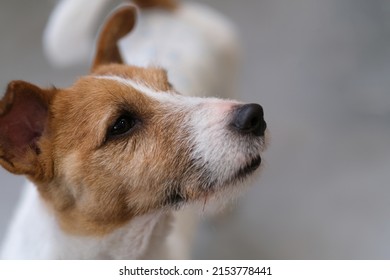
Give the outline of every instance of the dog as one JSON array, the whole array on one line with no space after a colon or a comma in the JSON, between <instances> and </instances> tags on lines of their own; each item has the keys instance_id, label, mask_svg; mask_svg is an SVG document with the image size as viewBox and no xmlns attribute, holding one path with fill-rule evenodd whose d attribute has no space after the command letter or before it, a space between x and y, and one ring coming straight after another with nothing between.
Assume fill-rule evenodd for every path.
<instances>
[{"instance_id":1,"label":"dog","mask_svg":"<svg viewBox=\"0 0 390 280\"><path fill-rule=\"evenodd\" d=\"M25 175L29 180L15 217L6 237L0 257L7 259L174 259L189 257L187 239L182 235L189 230L180 221L187 222L186 209L198 208L207 203L227 201L241 191L243 182L261 168L262 154L267 142L267 128L262 107L257 104L246 104L233 100L198 96L203 89L210 95L216 95L230 86L228 63L233 63L231 44L225 45L231 38L231 31L223 18L212 12L201 6L168 1L137 1L142 10L138 28L126 39L136 22L136 8L131 5L122 5L112 13L100 31L90 74L80 78L69 88L42 88L24 81L10 81L0 105L0 164L11 173ZM63 7L87 8L91 1L63 0L61 12L70 12ZM58 9L49 23L46 39L63 18Z\"/></svg>"}]
</instances>

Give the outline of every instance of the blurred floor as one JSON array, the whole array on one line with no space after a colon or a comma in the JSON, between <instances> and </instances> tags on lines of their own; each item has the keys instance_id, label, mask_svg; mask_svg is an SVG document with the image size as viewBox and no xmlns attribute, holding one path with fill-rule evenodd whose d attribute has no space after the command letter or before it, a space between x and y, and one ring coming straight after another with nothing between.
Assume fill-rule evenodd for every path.
<instances>
[{"instance_id":1,"label":"blurred floor","mask_svg":"<svg viewBox=\"0 0 390 280\"><path fill-rule=\"evenodd\" d=\"M240 92L242 101L262 103L272 136L271 145L265 156L266 164L263 175L239 201L231 214L218 220L206 221L200 226L193 258L211 259L390 259L390 244L386 241L390 235L390 78L390 5L384 0L369 1L357 0L300 0L296 1L282 0L202 0L229 16L239 27L243 48L243 61ZM43 56L41 46L41 33L53 4L50 0L39 1L1 0L0 5L0 85L4 89L9 80L23 79L45 86L50 85L65 86L87 71L87 66L61 70L51 68ZM9 220L23 180L0 170L0 239L3 235Z\"/></svg>"}]
</instances>

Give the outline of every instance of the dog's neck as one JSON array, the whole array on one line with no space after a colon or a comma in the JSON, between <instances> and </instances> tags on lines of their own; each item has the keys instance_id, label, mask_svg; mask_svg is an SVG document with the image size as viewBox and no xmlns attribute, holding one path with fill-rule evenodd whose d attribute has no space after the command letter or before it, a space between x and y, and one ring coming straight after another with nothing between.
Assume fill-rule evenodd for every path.
<instances>
[{"instance_id":1,"label":"dog's neck","mask_svg":"<svg viewBox=\"0 0 390 280\"><path fill-rule=\"evenodd\" d=\"M78 236L65 233L59 226L56 218L42 200L33 184L28 184L27 189L21 202L17 219L9 232L19 232L20 236L8 235L6 239L5 248L3 257L10 258L21 258L28 259L32 258L51 259L138 259L157 258L161 259L170 258L165 247L165 237L170 229L172 214L167 212L154 213L136 217L123 226L104 236L100 237ZM17 252L17 256L8 255L8 252ZM26 221L31 222L26 225ZM22 237L23 241L19 242Z\"/></svg>"},{"instance_id":2,"label":"dog's neck","mask_svg":"<svg viewBox=\"0 0 390 280\"><path fill-rule=\"evenodd\" d=\"M136 217L120 228L102 237L89 237L70 235L63 232L58 228L56 230L56 235L58 238L56 246L59 258L64 259L150 259L162 259L169 258L165 245L165 238L170 225L170 214L160 212Z\"/></svg>"}]
</instances>

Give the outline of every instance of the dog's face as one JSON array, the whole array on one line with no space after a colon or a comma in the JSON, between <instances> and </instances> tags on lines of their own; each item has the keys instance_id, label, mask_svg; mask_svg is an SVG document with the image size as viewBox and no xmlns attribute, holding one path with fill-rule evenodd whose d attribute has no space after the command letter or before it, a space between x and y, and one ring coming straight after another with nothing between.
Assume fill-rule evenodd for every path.
<instances>
[{"instance_id":1,"label":"dog's face","mask_svg":"<svg viewBox=\"0 0 390 280\"><path fill-rule=\"evenodd\" d=\"M121 65L102 66L94 73L80 79L73 87L62 90L44 90L22 82L13 83L7 91L8 102L0 120L0 130L2 151L1 162L10 171L29 175L37 184L44 199L58 215L64 228L72 232L91 233L104 233L136 216L160 209L176 208L186 203L204 199L235 189L235 185L260 166L260 154L264 147L264 136L265 124L261 107L216 99L187 97L178 94L170 87L165 72L159 69L144 69Z\"/></svg>"},{"instance_id":2,"label":"dog's face","mask_svg":"<svg viewBox=\"0 0 390 280\"><path fill-rule=\"evenodd\" d=\"M244 104L212 98L202 98L186 97L176 93L169 83L165 71L160 69L147 69L115 64L95 66L93 73L82 78L68 89L42 89L22 81L11 82L0 105L0 163L11 172L26 175L35 182L43 199L55 213L63 229L76 234L105 234L122 225L136 216L163 209L175 209L188 203L222 195L235 191L238 184L260 166L266 127L261 106L254 104Z\"/></svg>"}]
</instances>

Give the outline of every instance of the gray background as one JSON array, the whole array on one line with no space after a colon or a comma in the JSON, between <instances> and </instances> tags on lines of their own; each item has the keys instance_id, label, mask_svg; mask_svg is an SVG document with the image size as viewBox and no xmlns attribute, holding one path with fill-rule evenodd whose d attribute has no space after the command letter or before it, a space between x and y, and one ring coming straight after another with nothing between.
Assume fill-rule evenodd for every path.
<instances>
[{"instance_id":1,"label":"gray background","mask_svg":"<svg viewBox=\"0 0 390 280\"><path fill-rule=\"evenodd\" d=\"M262 176L240 200L230 214L216 219L204 220L197 235L194 258L225 259L390 259L390 124L390 2L385 0L242 0L211 0L206 2L229 16L239 28L243 47L243 60L240 84L241 100L262 103L273 139L265 156L266 166ZM64 70L51 68L42 53L41 34L49 13L55 2L50 0L30 1L14 0L10 1L0 0L0 85L3 90L11 79L23 79L44 86L53 84L60 87L70 85L76 77L87 72L87 65ZM23 180L0 169L0 238L3 236L19 194Z\"/></svg>"}]
</instances>

